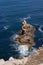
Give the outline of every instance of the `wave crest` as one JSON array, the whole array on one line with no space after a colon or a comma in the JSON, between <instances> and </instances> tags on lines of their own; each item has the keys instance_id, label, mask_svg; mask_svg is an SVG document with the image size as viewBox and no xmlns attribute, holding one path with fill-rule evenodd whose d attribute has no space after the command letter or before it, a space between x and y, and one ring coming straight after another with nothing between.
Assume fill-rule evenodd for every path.
<instances>
[{"instance_id":1,"label":"wave crest","mask_svg":"<svg viewBox=\"0 0 43 65\"><path fill-rule=\"evenodd\" d=\"M32 49L30 50L28 50L28 46L26 45L20 45L18 48L20 55L20 56L24 57L22 56L28 56L29 55L37 52L37 49L32 47Z\"/></svg>"},{"instance_id":2,"label":"wave crest","mask_svg":"<svg viewBox=\"0 0 43 65\"><path fill-rule=\"evenodd\" d=\"M10 39L11 41L15 42L15 39L20 35L17 34L15 34L11 36Z\"/></svg>"},{"instance_id":3,"label":"wave crest","mask_svg":"<svg viewBox=\"0 0 43 65\"><path fill-rule=\"evenodd\" d=\"M43 25L41 25L38 30L43 33Z\"/></svg>"},{"instance_id":4,"label":"wave crest","mask_svg":"<svg viewBox=\"0 0 43 65\"><path fill-rule=\"evenodd\" d=\"M25 20L30 19L31 19L31 16L26 16L28 17L19 18L21 21L25 19Z\"/></svg>"}]
</instances>

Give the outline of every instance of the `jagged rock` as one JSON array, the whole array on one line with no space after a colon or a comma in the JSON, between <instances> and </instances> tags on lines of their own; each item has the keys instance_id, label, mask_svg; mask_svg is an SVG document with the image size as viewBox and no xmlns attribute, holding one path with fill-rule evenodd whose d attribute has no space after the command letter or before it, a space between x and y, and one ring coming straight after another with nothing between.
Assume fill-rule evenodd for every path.
<instances>
[{"instance_id":1,"label":"jagged rock","mask_svg":"<svg viewBox=\"0 0 43 65\"><path fill-rule=\"evenodd\" d=\"M36 29L34 28L35 27L29 24L24 20L22 24L24 24L22 26L22 30L20 30L19 34L23 35L24 34L25 34L32 35L33 36ZM30 33L31 34L29 34L29 33Z\"/></svg>"},{"instance_id":2,"label":"jagged rock","mask_svg":"<svg viewBox=\"0 0 43 65\"><path fill-rule=\"evenodd\" d=\"M3 59L0 59L0 65L3 65L5 62Z\"/></svg>"},{"instance_id":3,"label":"jagged rock","mask_svg":"<svg viewBox=\"0 0 43 65\"><path fill-rule=\"evenodd\" d=\"M37 52L33 54L28 56L29 57L24 57L21 59L16 59L12 57L9 58L9 60L5 61L2 59L0 59L0 65L43 65L43 47L41 47L40 50L38 48ZM38 50L39 50L39 51L38 52Z\"/></svg>"},{"instance_id":4,"label":"jagged rock","mask_svg":"<svg viewBox=\"0 0 43 65\"><path fill-rule=\"evenodd\" d=\"M22 26L22 30L20 30L19 35L20 36L16 37L16 41L18 41L20 45L28 45L29 50L35 43L34 40L34 36L35 28L31 25L29 24L24 20L22 24L24 24Z\"/></svg>"},{"instance_id":5,"label":"jagged rock","mask_svg":"<svg viewBox=\"0 0 43 65\"><path fill-rule=\"evenodd\" d=\"M12 56L11 58L10 56L9 61L16 65L23 65L27 62L28 58L27 56L25 59L25 57L22 59L14 59ZM24 62L24 60L25 60L25 61Z\"/></svg>"}]
</instances>

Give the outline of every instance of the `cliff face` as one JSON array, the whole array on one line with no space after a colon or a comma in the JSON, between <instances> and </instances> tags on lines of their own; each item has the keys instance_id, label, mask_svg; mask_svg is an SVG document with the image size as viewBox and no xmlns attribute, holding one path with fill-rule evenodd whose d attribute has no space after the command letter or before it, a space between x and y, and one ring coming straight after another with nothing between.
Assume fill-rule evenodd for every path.
<instances>
[{"instance_id":1,"label":"cliff face","mask_svg":"<svg viewBox=\"0 0 43 65\"><path fill-rule=\"evenodd\" d=\"M31 50L31 48L34 44L34 35L35 29L32 25L28 24L25 20L22 22L22 30L19 31L19 35L16 39L17 43L18 41L20 45L27 45L29 50L30 48Z\"/></svg>"}]
</instances>

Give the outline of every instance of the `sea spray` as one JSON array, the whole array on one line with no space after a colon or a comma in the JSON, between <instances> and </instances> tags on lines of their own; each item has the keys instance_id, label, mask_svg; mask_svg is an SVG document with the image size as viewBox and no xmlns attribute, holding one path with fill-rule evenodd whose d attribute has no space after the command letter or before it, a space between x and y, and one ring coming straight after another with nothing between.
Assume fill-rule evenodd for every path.
<instances>
[{"instance_id":1,"label":"sea spray","mask_svg":"<svg viewBox=\"0 0 43 65\"><path fill-rule=\"evenodd\" d=\"M21 57L25 57L34 53L37 53L37 49L33 47L29 50L27 45L20 45L18 48L19 52Z\"/></svg>"},{"instance_id":2,"label":"sea spray","mask_svg":"<svg viewBox=\"0 0 43 65\"><path fill-rule=\"evenodd\" d=\"M43 25L41 25L38 30L43 33Z\"/></svg>"},{"instance_id":3,"label":"sea spray","mask_svg":"<svg viewBox=\"0 0 43 65\"><path fill-rule=\"evenodd\" d=\"M18 49L21 56L27 56L28 54L28 46L26 45L19 45Z\"/></svg>"},{"instance_id":4,"label":"sea spray","mask_svg":"<svg viewBox=\"0 0 43 65\"><path fill-rule=\"evenodd\" d=\"M20 35L16 34L14 34L10 37L10 41L16 42L18 42L14 40Z\"/></svg>"},{"instance_id":5,"label":"sea spray","mask_svg":"<svg viewBox=\"0 0 43 65\"><path fill-rule=\"evenodd\" d=\"M26 16L28 17L19 18L21 21L31 19L31 16Z\"/></svg>"}]
</instances>

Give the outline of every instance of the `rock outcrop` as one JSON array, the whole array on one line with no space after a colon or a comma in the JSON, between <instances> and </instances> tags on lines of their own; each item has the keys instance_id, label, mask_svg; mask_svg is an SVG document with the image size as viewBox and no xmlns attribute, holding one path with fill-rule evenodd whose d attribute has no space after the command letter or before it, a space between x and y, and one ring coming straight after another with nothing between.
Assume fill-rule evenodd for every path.
<instances>
[{"instance_id":1,"label":"rock outcrop","mask_svg":"<svg viewBox=\"0 0 43 65\"><path fill-rule=\"evenodd\" d=\"M33 54L28 56L29 57L25 57L21 59L16 59L12 57L8 58L10 59L6 61L2 59L0 59L0 65L43 65L43 47L40 47L37 51L37 52Z\"/></svg>"},{"instance_id":2,"label":"rock outcrop","mask_svg":"<svg viewBox=\"0 0 43 65\"><path fill-rule=\"evenodd\" d=\"M28 24L25 20L22 22L22 30L19 31L19 35L20 36L16 37L16 41L21 45L27 45L29 50L30 48L31 50L31 47L35 44L34 39L34 35L35 29L32 25Z\"/></svg>"}]
</instances>

